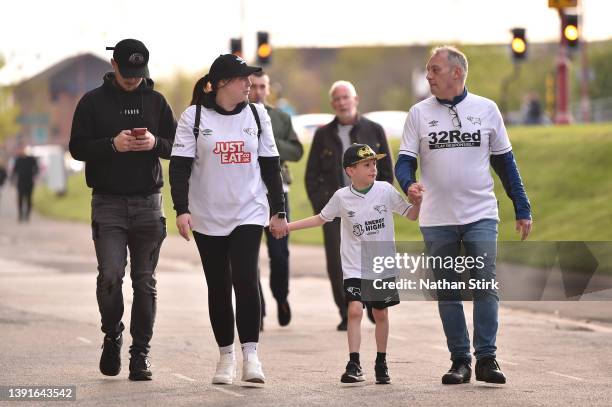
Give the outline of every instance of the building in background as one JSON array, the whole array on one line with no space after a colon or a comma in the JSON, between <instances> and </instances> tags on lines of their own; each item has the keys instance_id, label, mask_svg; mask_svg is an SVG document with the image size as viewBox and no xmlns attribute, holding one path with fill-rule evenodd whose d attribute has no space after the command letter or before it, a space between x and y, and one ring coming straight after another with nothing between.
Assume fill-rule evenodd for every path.
<instances>
[{"instance_id":1,"label":"building in background","mask_svg":"<svg viewBox=\"0 0 612 407\"><path fill-rule=\"evenodd\" d=\"M37 145L53 144L67 148L69 140L73 113L79 100L85 93L101 84L104 73L112 70L110 63L92 54L81 54L61 61L29 79L15 85L13 89L14 101L20 108L20 114L17 120L21 128L20 137L26 144Z\"/></svg>"}]
</instances>

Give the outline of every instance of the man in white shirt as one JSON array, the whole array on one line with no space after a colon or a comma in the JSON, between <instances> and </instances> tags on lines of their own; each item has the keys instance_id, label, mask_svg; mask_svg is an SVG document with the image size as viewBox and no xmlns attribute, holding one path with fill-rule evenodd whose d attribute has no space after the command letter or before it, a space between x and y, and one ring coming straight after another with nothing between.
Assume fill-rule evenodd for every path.
<instances>
[{"instance_id":1,"label":"man in white shirt","mask_svg":"<svg viewBox=\"0 0 612 407\"><path fill-rule=\"evenodd\" d=\"M493 180L489 171L491 165L501 179L506 192L513 202L516 215L516 230L521 233L521 240L526 239L531 229L531 209L512 152L512 148L500 112L493 101L467 92L465 87L468 65L465 55L454 47L444 46L435 49L427 65L427 78L433 96L413 106L410 110L406 121L398 159L395 169L398 181L411 200L421 197L420 187L416 182L417 157L420 157L422 185L425 191L420 216L420 227L430 256L458 256L461 243L469 256L483 256L487 259L483 268L469 270L472 278L490 280L495 278L495 265L498 217L497 201L493 191ZM506 379L496 360L496 341L499 300L495 289L472 290L474 301L474 343L476 362L476 380L495 383L505 383ZM471 376L470 343L459 290L438 290L439 310L453 363L451 369L441 378L444 384L469 383ZM453 269L438 269L433 271L437 280L458 281L462 276Z\"/></svg>"}]
</instances>

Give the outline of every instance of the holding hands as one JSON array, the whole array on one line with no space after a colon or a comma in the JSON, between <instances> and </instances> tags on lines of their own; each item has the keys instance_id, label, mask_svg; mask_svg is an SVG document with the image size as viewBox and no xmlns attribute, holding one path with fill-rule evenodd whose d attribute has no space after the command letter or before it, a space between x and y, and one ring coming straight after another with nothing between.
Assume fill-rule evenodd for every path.
<instances>
[{"instance_id":1,"label":"holding hands","mask_svg":"<svg viewBox=\"0 0 612 407\"><path fill-rule=\"evenodd\" d=\"M270 220L270 231L275 238L278 239L282 238L288 235L289 230L288 228L287 219L283 217L282 220L276 213Z\"/></svg>"},{"instance_id":2,"label":"holding hands","mask_svg":"<svg viewBox=\"0 0 612 407\"><path fill-rule=\"evenodd\" d=\"M414 204L415 205L420 205L422 201L423 195L425 191L425 190L422 184L418 182L415 182L410 185L407 191L407 193L410 203Z\"/></svg>"}]
</instances>

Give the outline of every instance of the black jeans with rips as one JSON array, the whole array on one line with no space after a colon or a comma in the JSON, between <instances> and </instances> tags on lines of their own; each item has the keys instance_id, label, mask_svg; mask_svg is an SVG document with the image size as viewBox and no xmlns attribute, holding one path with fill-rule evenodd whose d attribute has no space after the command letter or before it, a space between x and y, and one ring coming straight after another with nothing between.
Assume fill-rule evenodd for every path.
<instances>
[{"instance_id":1,"label":"black jeans with rips","mask_svg":"<svg viewBox=\"0 0 612 407\"><path fill-rule=\"evenodd\" d=\"M155 272L162 243L166 236L166 222L163 212L161 193L142 196L92 195L92 233L98 264L97 291L97 299L102 322L102 330L108 337L116 337L125 329L122 320L124 309L122 286L129 250L130 262L130 275L133 291L130 330L133 341L130 350L130 354L149 353L156 311L156 302L157 298Z\"/></svg>"}]
</instances>

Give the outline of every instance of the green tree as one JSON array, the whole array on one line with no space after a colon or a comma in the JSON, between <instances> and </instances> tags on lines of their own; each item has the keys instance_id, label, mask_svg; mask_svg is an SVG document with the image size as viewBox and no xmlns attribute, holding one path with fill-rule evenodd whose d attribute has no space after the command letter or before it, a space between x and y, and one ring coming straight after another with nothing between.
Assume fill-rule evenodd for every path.
<instances>
[{"instance_id":1,"label":"green tree","mask_svg":"<svg viewBox=\"0 0 612 407\"><path fill-rule=\"evenodd\" d=\"M0 145L8 138L15 135L19 130L19 126L17 122L19 111L18 107L13 103L11 89L8 87L0 86ZM4 65L4 59L0 55L0 70Z\"/></svg>"}]
</instances>

